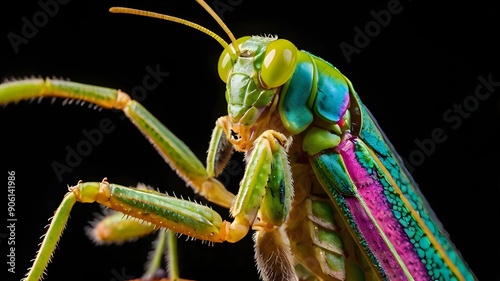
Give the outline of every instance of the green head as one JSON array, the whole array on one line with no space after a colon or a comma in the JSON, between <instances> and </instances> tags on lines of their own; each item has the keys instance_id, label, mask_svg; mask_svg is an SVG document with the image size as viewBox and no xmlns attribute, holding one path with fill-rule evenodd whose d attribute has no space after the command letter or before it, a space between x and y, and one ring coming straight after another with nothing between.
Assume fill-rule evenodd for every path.
<instances>
[{"instance_id":1,"label":"green head","mask_svg":"<svg viewBox=\"0 0 500 281\"><path fill-rule=\"evenodd\" d=\"M280 87L288 81L296 68L297 49L290 41L274 37L252 36L247 36L239 39L226 47L222 53L219 60L218 67L219 74L222 80L227 84L226 89L226 100L228 104L228 113L233 123L238 123L244 126L251 126L256 123L259 118L266 108L272 104ZM237 44L236 48L233 46Z\"/></svg>"},{"instance_id":2,"label":"green head","mask_svg":"<svg viewBox=\"0 0 500 281\"><path fill-rule=\"evenodd\" d=\"M277 94L281 86L290 79L296 67L297 49L290 41L274 37L248 36L236 40L231 32L217 14L202 0L196 0L219 24L231 39L231 44L226 43L221 37L204 27L184 19L152 12L120 7L114 7L109 10L114 13L126 13L162 19L186 25L210 36L219 42L224 48L218 64L219 76L227 84L226 93L226 98L228 105L228 114L232 123L239 126L250 127L256 123L266 108L273 105L273 101L277 101Z\"/></svg>"}]
</instances>

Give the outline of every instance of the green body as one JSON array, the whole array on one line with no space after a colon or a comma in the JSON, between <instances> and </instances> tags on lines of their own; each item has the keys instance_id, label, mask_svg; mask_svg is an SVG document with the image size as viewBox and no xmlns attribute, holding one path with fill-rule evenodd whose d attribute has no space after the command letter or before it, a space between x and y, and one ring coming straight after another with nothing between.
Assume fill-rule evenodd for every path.
<instances>
[{"instance_id":1,"label":"green body","mask_svg":"<svg viewBox=\"0 0 500 281\"><path fill-rule=\"evenodd\" d=\"M365 271L365 278L376 278L396 280L474 280L474 276L464 261L407 171L398 155L354 90L349 80L329 63L305 51L298 51L286 41L282 47L276 47L277 38L255 37L238 40L241 53L233 63L233 68L228 77L226 95L229 117L233 124L232 136L240 134L233 141L236 147L242 146L241 150L248 150L248 143L240 144L248 138L245 132L253 130L263 134L271 131L278 132L292 142L288 152L292 172L297 165L305 171L314 171L315 178L292 173L295 193L305 193L332 200L337 217L331 214L326 217L303 217L284 226L291 244L292 251L302 267L308 268L321 278L323 273L342 280L350 262ZM267 88L265 62L270 53L269 48L284 52L296 52L296 57L285 65L279 65L279 71L287 72L287 66L294 69L290 77L281 87ZM324 229L327 234L344 239L328 239L316 233L305 244L302 237L295 238L297 232L311 223L317 228L316 220L329 221L334 227ZM313 253L305 246L313 240L317 262L307 265ZM295 198L294 208L302 209L310 198ZM283 203L278 200L272 204L261 204L262 210L272 210ZM345 250L349 247L360 249L359 257L349 256ZM247 157L251 164L260 152L255 151ZM278 100L276 112L272 108L276 96ZM317 263L322 266L322 272L318 273L315 267ZM324 246L323 242L328 245L336 244L334 250ZM265 195L272 190L268 184ZM264 109L261 103L268 103ZM244 184L240 190L245 190Z\"/></svg>"},{"instance_id":2,"label":"green body","mask_svg":"<svg viewBox=\"0 0 500 281\"><path fill-rule=\"evenodd\" d=\"M319 58L304 52L299 53L296 71L284 88L279 110L287 129L294 133L303 133L305 141L303 146L319 179L340 211L359 245L365 249L367 255L373 264L378 265L381 275L392 280L406 274L420 280L475 280L473 275L450 240L447 234L404 166L401 159L381 130L367 108L363 105L348 79L343 76L335 67ZM360 212L373 213L385 211L385 216L393 216L394 222L371 215L369 224L378 229L377 237L365 237L374 235L367 230L363 231L363 220ZM360 166L352 167L354 163L347 163L345 153L339 153L339 144L342 138L345 143L354 143L355 162L359 162ZM397 228L402 236L399 240L412 245L399 248L393 237L397 231L393 229L390 238L382 234L392 230L388 228ZM373 194L360 196L359 189L372 189ZM414 262L407 260L409 251L415 251ZM370 246L381 240L387 247ZM367 175L359 176L359 168L367 171ZM390 255L379 253L384 249L390 251ZM378 200L376 196L385 196L386 200ZM312 124L315 119L321 119L317 124ZM423 264L419 267L415 266L416 261ZM304 94L304 89L309 90L309 95ZM395 265L401 266L401 270L395 268ZM365 207L372 203L372 208ZM381 185L380 190L375 186Z\"/></svg>"}]
</instances>

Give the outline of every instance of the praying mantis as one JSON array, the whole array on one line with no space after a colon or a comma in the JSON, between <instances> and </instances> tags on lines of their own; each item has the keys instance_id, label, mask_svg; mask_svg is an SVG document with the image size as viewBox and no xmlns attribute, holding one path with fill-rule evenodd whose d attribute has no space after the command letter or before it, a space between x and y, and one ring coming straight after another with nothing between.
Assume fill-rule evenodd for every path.
<instances>
[{"instance_id":1,"label":"praying mantis","mask_svg":"<svg viewBox=\"0 0 500 281\"><path fill-rule=\"evenodd\" d=\"M36 111L39 112L39 115L47 115L47 111L57 110L59 113L59 117L54 119L58 121L51 121L54 122L61 122L61 116L67 116L72 113L69 111L77 110L82 113L72 118L66 118L71 120L71 127L76 127L75 133L75 137L71 143L66 139L64 139L55 146L59 148L60 154L59 152L60 157L53 157L51 153L47 158L48 159L45 164L41 164L40 167L46 166L45 167L49 166L49 171L54 179L53 173L54 173L50 166L53 161L58 161L64 163L67 150L65 150L65 146L69 144L70 145L77 145L85 137L82 133L82 129L85 128L88 130L90 130L98 127L100 121L106 116L112 116L110 115L106 115L111 113L91 111L85 108L81 109L67 106L68 107L61 107L57 105L51 106L44 105L46 106L45 110L43 104L38 106L34 105L21 104L15 107L10 106L5 109L9 111L6 113L2 112L2 114L7 114L7 116L11 116L17 111L21 111L20 107L23 107L22 112L33 112L34 115ZM89 174L93 177L98 177L94 180L100 180L97 178L103 178L101 177L106 176L114 181L119 180L117 177L124 174L130 174L123 171L123 167L116 172L116 176L112 176L109 165L104 165L105 167L96 171L94 167L90 166L86 166L85 161L91 161L86 159L97 158L99 159L100 150L103 155L106 154L106 157L110 157L113 158L113 156L108 156L109 153L114 150L121 150L116 148L116 142L123 141L123 139L127 139L132 138L133 133L137 133L133 129L126 121L122 121L119 119L113 119L116 120L113 124L117 124L117 131L113 132L110 132L110 134L104 134L105 138L102 144L100 144L94 148L92 153L88 157L84 159L82 163L76 167L72 173L63 175L69 178L62 183L63 187L66 183L70 184L74 184L77 180L82 178L87 179ZM197 138L200 138L204 140L200 140L201 144L195 144L189 146L199 149L200 160L204 158L204 151L208 142L208 137L213 126L212 122L220 113L224 111L223 105L218 113L208 113L202 116L207 116L211 114L213 115L213 118L201 118L200 122L203 121L207 121L206 130L204 133L202 132L197 133ZM184 184L180 181L174 184L173 178L166 180L161 179L158 183L151 182L151 177L146 177L140 180L143 181L166 190L172 190L169 188L180 187L180 191L176 191L177 194L187 194L184 192L190 192L185 188L183 188ZM164 174L168 173L163 169L158 167L165 167L165 170L168 170L168 167L163 163L162 163L161 159L157 159L158 161L152 166L156 168L150 168L140 167L145 165L143 162L144 160L141 161L142 164L137 166L133 170L133 174L138 175L141 177L150 170L154 170L154 174L160 174L162 178ZM353 56L353 64L347 64L341 68L346 75L350 77L351 80L354 80L352 73L346 72L346 70L355 73L356 71L352 69L348 70L346 69L352 67L356 64L355 60L361 60L361 56L366 52L371 52L371 48L376 45L373 43L374 45L365 47L359 57ZM127 17L119 20L123 20L123 22L132 21L136 23L140 21L146 21L150 23L149 25L154 24L155 26L160 25L167 25L159 30L169 33L171 29L177 29L177 27L172 27L172 24L166 23L159 23L155 21L151 21L143 19L131 19L131 17ZM141 72L137 74L138 78L135 80L138 82L133 84L129 87L132 88L137 85L141 86L142 80L149 72L146 70L145 66L149 65L153 67L157 66L156 65L154 60L153 63L147 64L142 64L140 67ZM175 74L176 70L175 67L182 69L186 65L178 66L180 64L171 63L176 66L171 68L173 69L168 68L170 65L168 60L170 56L167 51L159 60L160 61L166 60L168 62L164 64L168 65L165 70L169 72L173 75ZM55 197L49 200L53 200L55 205L51 207L47 214L41 220L41 224L46 224L46 218L48 218L59 202L62 195L61 194L53 196ZM56 180L52 179L52 183L48 187L41 188L44 194L50 193L50 194L54 193L58 193L54 186L62 185ZM92 125L84 125L91 123L78 124L79 120L74 120L82 117L80 116L94 115L95 113L95 118L96 122L92 123ZM178 113L173 113L171 108L165 109L165 104L157 110L160 112L165 111L172 111L171 119L181 119L180 116L185 116L182 114L186 114L185 110L181 111ZM192 135L193 131L198 131L198 128L195 129L191 128L188 130L185 129L185 124L175 131L181 131L179 132L185 131L186 135L185 138L178 134L183 140L190 139ZM138 158L147 159L146 161L156 161L154 160L150 160L155 158L153 149L146 153L150 153L149 156L144 155L146 152L139 151L137 156ZM443 124L438 124L435 126L430 126L425 129L421 129L425 131L422 135L416 135L408 139L410 143L416 138L420 136L427 137L426 133L431 130ZM213 55L214 52L207 50L207 55L203 55L201 59L205 59L205 57L212 55L214 56L213 60L216 61L217 57L220 52L218 48L221 48L214 43L213 49L217 49L217 51L215 51L215 55ZM90 70L88 76L90 77L99 76L99 79L104 79L103 76L110 75L107 73L100 75L95 75L95 68L98 68L94 65L91 66L87 66ZM135 145L139 146L142 142L145 148L148 144L142 140L140 134L136 134L136 141L130 141ZM55 255L54 267L58 263L55 261L59 259L63 260L65 258L58 258L62 253L64 246L63 247L61 243L59 248ZM123 137L118 137L119 131L119 126L126 126L130 129ZM252 262L251 245L246 248L249 250L248 253L250 255L248 260L246 263L250 268L254 269L253 260ZM105 277L101 280L107 280L112 278L116 278L112 271L108 266L105 270L107 271L105 276L108 276L109 278ZM433 157L439 157L437 156L431 155L426 161L423 165L417 167L416 172L419 173L421 169L424 169L428 162L427 161L431 161ZM66 77L70 77L71 79L76 81L78 77L75 77L80 69L75 69L75 75L72 75L72 73L66 74L61 73L60 75L64 75ZM363 94L370 89L369 88L365 90L360 89L360 86L357 86L357 90L360 94L365 101L367 99L363 98L369 93ZM170 88L164 89L163 82L158 86L158 91L162 92L163 91L170 91L174 92L175 91ZM188 79L180 84L179 88L175 92L180 92L189 82ZM68 225L68 228L75 224L78 219L73 215ZM35 149L37 150L31 153L44 153L39 150L45 150L44 147L49 144L45 144ZM49 124L43 125L45 126L40 125L43 129L39 135L43 135L46 130L50 130L50 128L45 128L50 126ZM130 177L128 181L132 185L138 181L137 177ZM68 249L73 255L77 251L72 248L75 243L69 242L70 246L68 247L72 249ZM202 106L199 108L193 109L193 112L199 112L202 110L207 110L206 106ZM188 43L190 36L186 35L182 35L187 37L188 39L183 42L183 46L190 47ZM210 96L214 99L218 99L218 102L223 104L224 102L220 95L217 97ZM374 106L370 107L374 114L381 123L379 116L378 118L377 110L373 108ZM148 92L147 98L153 100L156 94L150 93ZM195 32L192 32L192 38L204 37ZM22 198L25 191L20 189L18 189L19 194L18 198ZM180 77L182 73L186 73L182 70L177 70L179 73L175 75L176 79ZM63 126L65 132L70 126L68 125L59 125L59 131ZM30 44L36 44L37 36L31 42L26 45L26 47L30 47ZM86 209L85 213L89 214L90 213L87 208L90 208L87 206L81 206L77 208ZM123 157L123 151L119 151L114 157ZM350 33L351 29L346 29L350 32L345 32L349 34L348 40L345 41L348 41L352 39L352 34ZM201 276L207 276L209 269L205 270L201 270L203 271ZM222 87L217 90L213 90L213 92L220 93L224 92ZM122 267L116 267L114 271L121 273ZM48 281L50 280L53 270L49 269ZM216 72L209 80L214 79L212 80L218 79ZM176 125L177 124L168 124L168 125L173 131ZM170 75L164 79L167 81L174 80ZM193 91L199 93L202 92L207 92L203 88L200 90L195 90ZM179 31L179 34L183 34L187 33L186 29L182 29L182 31ZM360 79L365 78L360 74L353 74ZM33 254L31 250L28 254L28 259L32 258ZM40 232L34 240L36 244L41 233ZM230 21L231 13L225 13L226 16ZM109 136L111 138L110 143L106 144L107 140L105 139ZM204 247L206 246L198 245L201 243L193 242L197 243L195 248ZM113 48L107 47L111 49L116 48L116 45L120 45L118 40ZM30 225L29 229L42 229L39 227L31 227ZM68 234L68 232L65 232L65 236L75 237L71 235L73 234ZM239 6L235 8L234 13L238 13ZM124 60L122 57L122 63L128 62L128 58ZM361 27L364 23L362 20L361 23L356 23L353 25L359 24ZM243 2L241 8L248 8ZM196 9L198 7L191 7L189 11ZM116 88L120 88L124 87L120 85L116 85ZM35 131L37 126L33 126L36 128L32 128L31 132ZM447 143L443 143L441 147L446 147ZM84 221L88 220L89 217L85 218L81 219ZM113 15L106 14L107 17L113 17ZM38 36L44 35L42 30ZM383 126L385 130L387 134L387 126ZM132 148L126 152L131 154ZM18 238L17 242L21 243L21 238ZM211 65L207 62L207 67L208 69ZM24 180L21 175L19 181ZM135 247L131 246L125 245L122 247ZM338 58L343 59L340 53ZM52 149L47 149L48 152L52 152ZM422 187L424 184L419 181L418 181ZM203 67L198 67L197 65L197 69L203 69ZM199 279L203 279L203 277L196 278L194 277L192 278ZM33 71L32 71L25 75L30 75ZM372 71L369 75L375 75ZM462 100L460 99L454 101L460 102ZM194 53L194 51L190 51L189 54ZM238 246L236 245L228 245L234 247ZM232 179L236 182L239 181L236 179ZM36 245L30 248L35 249ZM63 15L63 11L61 9L61 15ZM472 92L474 87L470 87ZM33 120L29 122L36 122L36 120ZM40 182L35 185L40 186ZM238 254L238 259L242 258ZM229 20L228 25L232 24ZM130 271L125 270L126 274ZM206 42L212 42L207 39ZM23 54L20 50L20 56ZM64 115L61 115L61 112L64 112ZM405 120L405 122L410 122L409 120ZM203 127L205 126L200 124L199 126ZM141 273L137 273L135 276L139 275ZM166 11L171 14L170 10ZM141 44L144 44L142 40L141 39ZM440 212L436 211L439 217L439 213ZM198 60L194 60L193 64ZM23 127L27 125L23 123ZM446 208L450 208L450 206L446 206ZM21 219L21 215L19 215L19 219ZM203 44L204 47L208 44ZM338 47L338 44L333 45ZM336 62L333 59L329 61L332 61ZM26 165L23 161L23 166ZM245 31L241 33L246 34ZM307 49L306 46L302 48ZM190 87L194 85L189 84ZM281 37L285 36L280 34ZM114 86L112 85L105 85L108 86ZM37 170L33 169L32 172ZM115 21L115 20L111 20L111 22ZM147 24L142 26L148 26ZM146 56L150 56L147 53ZM69 64L73 66L73 63ZM168 83L167 86L171 86ZM378 93L383 91L377 91ZM217 96L215 93L213 96ZM2 120L6 120L4 117ZM398 133L401 130L397 130ZM113 142L113 138L116 138ZM37 192L36 190L31 192ZM453 233L451 237L454 237ZM191 241L190 244L194 244ZM227 263L221 261L221 263ZM124 268L128 270L128 267ZM315 52L317 55L318 51ZM370 97L367 98L369 101ZM102 249L97 248L101 251ZM122 3L121 5L126 5ZM204 14L205 18L207 16ZM355 84L360 84L359 82ZM177 121L173 123L178 123ZM100 174L105 174L101 176ZM80 239L81 241L84 237ZM57 151L57 148L54 149ZM414 149L410 148L409 150ZM97 172L99 175L96 175ZM254 277L253 279L258 278ZM317 38L314 40L318 40ZM217 86L213 86L216 88ZM154 105L154 101L152 102ZM184 101L187 103L188 101ZM64 135L68 133L66 133L66 131ZM204 120L209 119L211 120ZM7 126L8 124L4 125ZM369 15L369 13L366 14ZM56 20L58 19L54 18ZM310 50L312 49L308 48ZM80 81L82 80L78 79ZM36 108L39 107L39 109ZM440 116L437 117L440 118ZM64 191L61 192L64 193ZM148 247L148 245L145 246ZM219 247L219 245L216 246Z\"/></svg>"}]
</instances>

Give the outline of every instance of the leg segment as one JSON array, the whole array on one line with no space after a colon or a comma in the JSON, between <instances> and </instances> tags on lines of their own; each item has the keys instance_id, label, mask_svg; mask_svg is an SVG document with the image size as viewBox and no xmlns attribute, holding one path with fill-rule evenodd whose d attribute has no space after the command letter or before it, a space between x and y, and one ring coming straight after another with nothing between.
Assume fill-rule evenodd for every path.
<instances>
[{"instance_id":1,"label":"leg segment","mask_svg":"<svg viewBox=\"0 0 500 281\"><path fill-rule=\"evenodd\" d=\"M122 213L109 209L103 208L103 215L98 215L94 221L90 222L90 226L87 226L85 230L90 239L97 245L118 244L125 242L129 242L137 240L137 239L151 234L157 230L157 226L150 224L146 224L142 221L132 218L128 218ZM142 184L138 184L136 188L144 190L153 190L152 188Z\"/></svg>"},{"instance_id":2,"label":"leg segment","mask_svg":"<svg viewBox=\"0 0 500 281\"><path fill-rule=\"evenodd\" d=\"M149 253L144 275L135 281L147 280L152 281L162 277L166 276L162 262L165 256L168 266L167 270L170 280L180 280L177 255L177 238L175 232L159 230L157 226L132 217L128 217L122 213L108 209L105 209L103 214L90 223L92 227L87 227L86 231L89 237L98 245L105 244L120 244L123 242L133 241L157 231L157 237L153 242L153 251ZM140 183L136 188L144 190L153 190L152 188Z\"/></svg>"},{"instance_id":3,"label":"leg segment","mask_svg":"<svg viewBox=\"0 0 500 281\"><path fill-rule=\"evenodd\" d=\"M224 232L221 231L227 223L223 222L219 214L210 208L193 202L172 197L166 195L155 191L147 190L141 190L108 183L106 179L99 183L93 182L85 183L81 183L71 188L71 192L76 195L77 201L85 203L97 202L122 213L153 224L159 227L170 229L177 233L183 234L198 239L214 242L224 242Z\"/></svg>"},{"instance_id":4,"label":"leg segment","mask_svg":"<svg viewBox=\"0 0 500 281\"><path fill-rule=\"evenodd\" d=\"M236 242L243 238L248 232L251 224L256 229L274 229L279 224L285 220L293 196L291 176L288 164L287 156L283 146L286 141L285 137L279 133L270 130L263 132L256 140L252 149L244 176L241 182L239 191L230 210L234 220L231 224L227 238L228 242ZM274 207L281 209L280 213L271 214ZM272 181L277 178L281 180Z\"/></svg>"},{"instance_id":5,"label":"leg segment","mask_svg":"<svg viewBox=\"0 0 500 281\"><path fill-rule=\"evenodd\" d=\"M35 281L41 278L61 235L70 214L71 209L76 202L89 203L97 202L122 213L148 223L154 224L158 228L163 227L178 233L184 234L194 238L214 242L224 242L229 223L223 221L219 214L208 207L192 202L165 195L155 191L131 188L109 183L105 179L101 182L90 182L86 183L80 182L75 186L71 187L56 212L35 259L34 263L27 274L26 281Z\"/></svg>"},{"instance_id":6,"label":"leg segment","mask_svg":"<svg viewBox=\"0 0 500 281\"><path fill-rule=\"evenodd\" d=\"M198 193L214 203L224 207L229 208L234 198L233 194L228 191L220 182L208 174L204 166L189 148L140 104L121 91L103 87L94 86L67 81L46 79L28 79L0 84L0 105L11 103L34 98L49 97L54 97L74 99L91 103L107 109L118 109L123 111L126 115L148 139L171 167L175 171Z\"/></svg>"}]
</instances>

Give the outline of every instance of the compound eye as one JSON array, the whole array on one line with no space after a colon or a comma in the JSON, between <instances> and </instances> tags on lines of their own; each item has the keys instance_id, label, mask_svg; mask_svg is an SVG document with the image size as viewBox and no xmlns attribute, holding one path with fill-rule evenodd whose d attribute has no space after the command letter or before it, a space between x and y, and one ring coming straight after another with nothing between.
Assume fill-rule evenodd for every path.
<instances>
[{"instance_id":1,"label":"compound eye","mask_svg":"<svg viewBox=\"0 0 500 281\"><path fill-rule=\"evenodd\" d=\"M232 43L231 42L224 50L221 55L219 59L218 66L218 72L220 77L224 83L227 83L229 73L237 59L237 55ZM236 41L238 45L239 50L241 46L244 42L245 42L250 38L252 38L250 36L246 36L241 38L240 38Z\"/></svg>"},{"instance_id":2,"label":"compound eye","mask_svg":"<svg viewBox=\"0 0 500 281\"><path fill-rule=\"evenodd\" d=\"M279 87L288 81L291 77L296 67L297 49L292 42L285 39L279 39L268 44L261 71L261 78L263 83L269 88Z\"/></svg>"}]
</instances>

